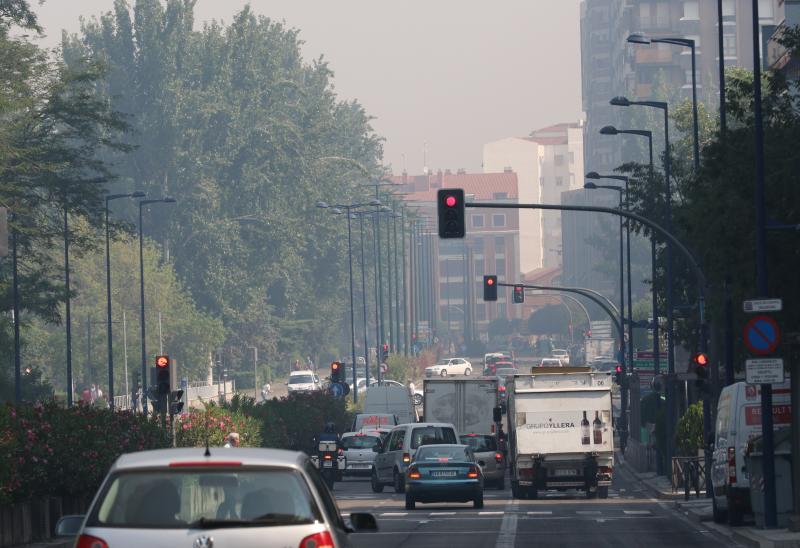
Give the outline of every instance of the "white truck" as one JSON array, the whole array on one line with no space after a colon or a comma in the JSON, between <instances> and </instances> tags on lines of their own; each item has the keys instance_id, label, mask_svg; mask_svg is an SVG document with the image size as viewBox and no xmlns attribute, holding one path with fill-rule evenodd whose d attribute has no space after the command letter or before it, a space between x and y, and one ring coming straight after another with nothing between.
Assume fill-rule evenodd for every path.
<instances>
[{"instance_id":1,"label":"white truck","mask_svg":"<svg viewBox=\"0 0 800 548\"><path fill-rule=\"evenodd\" d=\"M416 410L411 397L407 388L400 386L388 384L382 385L374 385L367 388L364 400L363 414L368 415L380 415L385 414L397 416L396 424L402 424L416 422L417 420Z\"/></svg>"},{"instance_id":2,"label":"white truck","mask_svg":"<svg viewBox=\"0 0 800 548\"><path fill-rule=\"evenodd\" d=\"M532 374L517 374L507 384L509 435L509 457L512 492L515 498L537 498L539 490L584 490L588 498L607 498L612 478L614 451L611 392L612 382L610 373L593 372L587 367L538 368L532 368Z\"/></svg>"},{"instance_id":3,"label":"white truck","mask_svg":"<svg viewBox=\"0 0 800 548\"><path fill-rule=\"evenodd\" d=\"M453 424L459 434L494 434L496 413L493 409L499 409L498 382L496 378L445 378L424 379L423 390L423 409L425 422L439 422Z\"/></svg>"}]
</instances>

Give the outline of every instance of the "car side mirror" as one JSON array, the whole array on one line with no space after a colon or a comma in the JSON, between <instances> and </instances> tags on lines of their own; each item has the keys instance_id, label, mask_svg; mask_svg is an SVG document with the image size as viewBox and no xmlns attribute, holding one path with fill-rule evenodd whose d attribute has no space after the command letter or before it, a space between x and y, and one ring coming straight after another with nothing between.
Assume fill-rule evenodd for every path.
<instances>
[{"instance_id":1,"label":"car side mirror","mask_svg":"<svg viewBox=\"0 0 800 548\"><path fill-rule=\"evenodd\" d=\"M55 537L73 537L77 536L81 529L85 516L83 515L65 515L60 518L57 523L55 529Z\"/></svg>"},{"instance_id":2,"label":"car side mirror","mask_svg":"<svg viewBox=\"0 0 800 548\"><path fill-rule=\"evenodd\" d=\"M370 513L350 513L350 521L353 531L356 532L378 531L378 526L375 517Z\"/></svg>"},{"instance_id":3,"label":"car side mirror","mask_svg":"<svg viewBox=\"0 0 800 548\"><path fill-rule=\"evenodd\" d=\"M498 423L502 421L502 411L500 407L496 407L494 408L493 409L493 422Z\"/></svg>"}]
</instances>

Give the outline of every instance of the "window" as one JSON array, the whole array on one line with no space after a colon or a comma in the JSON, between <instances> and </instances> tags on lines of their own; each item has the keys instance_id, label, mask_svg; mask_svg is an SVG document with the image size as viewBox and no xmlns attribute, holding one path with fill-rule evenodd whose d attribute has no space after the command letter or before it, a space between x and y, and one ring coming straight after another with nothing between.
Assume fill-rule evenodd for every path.
<instances>
[{"instance_id":1,"label":"window","mask_svg":"<svg viewBox=\"0 0 800 548\"><path fill-rule=\"evenodd\" d=\"M554 163L557 167L558 166L564 165L564 156L561 154L556 154L554 157Z\"/></svg>"},{"instance_id":2,"label":"window","mask_svg":"<svg viewBox=\"0 0 800 548\"><path fill-rule=\"evenodd\" d=\"M728 17L733 19L728 20L734 20L736 15L736 11L735 0L723 0L722 5L723 18Z\"/></svg>"},{"instance_id":3,"label":"window","mask_svg":"<svg viewBox=\"0 0 800 548\"><path fill-rule=\"evenodd\" d=\"M508 195L507 192L497 192L493 193L493 199L496 200L501 200L508 199Z\"/></svg>"},{"instance_id":4,"label":"window","mask_svg":"<svg viewBox=\"0 0 800 548\"><path fill-rule=\"evenodd\" d=\"M569 161L570 165L574 164L575 156L574 152L569 152Z\"/></svg>"},{"instance_id":5,"label":"window","mask_svg":"<svg viewBox=\"0 0 800 548\"><path fill-rule=\"evenodd\" d=\"M475 228L480 228L484 227L484 216L482 215L473 215L471 216L472 222L472 227Z\"/></svg>"},{"instance_id":6,"label":"window","mask_svg":"<svg viewBox=\"0 0 800 548\"><path fill-rule=\"evenodd\" d=\"M485 321L486 319L486 305L483 303L479 303L477 304L476 305L476 312L477 320L480 321Z\"/></svg>"},{"instance_id":7,"label":"window","mask_svg":"<svg viewBox=\"0 0 800 548\"><path fill-rule=\"evenodd\" d=\"M495 255L500 255L505 253L505 238L501 236L495 238Z\"/></svg>"},{"instance_id":8,"label":"window","mask_svg":"<svg viewBox=\"0 0 800 548\"><path fill-rule=\"evenodd\" d=\"M774 17L773 6L773 0L758 0L759 19L771 19Z\"/></svg>"},{"instance_id":9,"label":"window","mask_svg":"<svg viewBox=\"0 0 800 548\"><path fill-rule=\"evenodd\" d=\"M689 21L694 21L699 20L699 8L697 0L686 0L683 4L683 15L682 20Z\"/></svg>"},{"instance_id":10,"label":"window","mask_svg":"<svg viewBox=\"0 0 800 548\"><path fill-rule=\"evenodd\" d=\"M505 260L501 258L502 259L496 259L495 264L496 262L495 273L496 275L501 276L505 276L506 274L506 265Z\"/></svg>"},{"instance_id":11,"label":"window","mask_svg":"<svg viewBox=\"0 0 800 548\"><path fill-rule=\"evenodd\" d=\"M505 318L506 314L506 305L504 304L498 304L497 307L498 314L498 318Z\"/></svg>"},{"instance_id":12,"label":"window","mask_svg":"<svg viewBox=\"0 0 800 548\"><path fill-rule=\"evenodd\" d=\"M737 38L736 34L723 34L723 54L724 58L735 58L737 55Z\"/></svg>"},{"instance_id":13,"label":"window","mask_svg":"<svg viewBox=\"0 0 800 548\"><path fill-rule=\"evenodd\" d=\"M555 182L556 186L563 186L563 178L562 176L558 176L555 178Z\"/></svg>"},{"instance_id":14,"label":"window","mask_svg":"<svg viewBox=\"0 0 800 548\"><path fill-rule=\"evenodd\" d=\"M404 430L398 430L393 433L391 439L389 443L389 451L399 451L403 450L403 443L405 432Z\"/></svg>"},{"instance_id":15,"label":"window","mask_svg":"<svg viewBox=\"0 0 800 548\"><path fill-rule=\"evenodd\" d=\"M505 227L506 225L506 218L505 214L496 214L492 215L492 226L495 227Z\"/></svg>"},{"instance_id":16,"label":"window","mask_svg":"<svg viewBox=\"0 0 800 548\"><path fill-rule=\"evenodd\" d=\"M425 426L427 427L415 428L412 431L411 449L416 449L421 446L425 445L440 444L457 444L458 440L452 427L438 426Z\"/></svg>"},{"instance_id":17,"label":"window","mask_svg":"<svg viewBox=\"0 0 800 548\"><path fill-rule=\"evenodd\" d=\"M670 24L669 11L669 3L665 2L659 2L656 6L656 23L659 28L669 28Z\"/></svg>"}]
</instances>

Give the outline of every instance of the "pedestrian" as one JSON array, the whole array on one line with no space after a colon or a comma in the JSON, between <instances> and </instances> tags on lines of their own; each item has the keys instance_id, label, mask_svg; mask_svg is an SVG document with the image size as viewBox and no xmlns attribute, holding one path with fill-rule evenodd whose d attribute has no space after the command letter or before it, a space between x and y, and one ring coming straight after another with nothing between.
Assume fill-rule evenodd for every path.
<instances>
[{"instance_id":1,"label":"pedestrian","mask_svg":"<svg viewBox=\"0 0 800 548\"><path fill-rule=\"evenodd\" d=\"M131 397L131 409L133 413L138 413L139 395L139 389L138 384L132 392Z\"/></svg>"},{"instance_id":2,"label":"pedestrian","mask_svg":"<svg viewBox=\"0 0 800 548\"><path fill-rule=\"evenodd\" d=\"M90 404L91 402L91 392L89 388L85 388L82 392L81 397L81 401L86 404Z\"/></svg>"},{"instance_id":3,"label":"pedestrian","mask_svg":"<svg viewBox=\"0 0 800 548\"><path fill-rule=\"evenodd\" d=\"M238 447L240 443L240 438L239 434L235 432L230 432L227 437L227 441L224 446L226 448Z\"/></svg>"},{"instance_id":4,"label":"pedestrian","mask_svg":"<svg viewBox=\"0 0 800 548\"><path fill-rule=\"evenodd\" d=\"M268 399L271 388L269 383L265 383L262 388L261 393L262 397L262 401Z\"/></svg>"},{"instance_id":5,"label":"pedestrian","mask_svg":"<svg viewBox=\"0 0 800 548\"><path fill-rule=\"evenodd\" d=\"M296 359L294 363L294 370L296 371L300 371L300 360L298 359Z\"/></svg>"},{"instance_id":6,"label":"pedestrian","mask_svg":"<svg viewBox=\"0 0 800 548\"><path fill-rule=\"evenodd\" d=\"M90 403L94 403L96 401L97 397L97 388L95 384L91 384L90 395Z\"/></svg>"}]
</instances>

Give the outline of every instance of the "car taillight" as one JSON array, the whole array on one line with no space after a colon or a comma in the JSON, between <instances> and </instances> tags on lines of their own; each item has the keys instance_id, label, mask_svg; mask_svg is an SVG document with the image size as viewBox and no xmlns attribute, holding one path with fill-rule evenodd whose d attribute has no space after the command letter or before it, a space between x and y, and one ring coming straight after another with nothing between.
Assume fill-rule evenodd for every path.
<instances>
[{"instance_id":1,"label":"car taillight","mask_svg":"<svg viewBox=\"0 0 800 548\"><path fill-rule=\"evenodd\" d=\"M78 548L108 548L108 544L103 540L97 537L92 536L83 534L79 536L75 545Z\"/></svg>"},{"instance_id":2,"label":"car taillight","mask_svg":"<svg viewBox=\"0 0 800 548\"><path fill-rule=\"evenodd\" d=\"M728 478L729 484L735 484L737 480L736 471L736 460L735 447L728 447Z\"/></svg>"},{"instance_id":3,"label":"car taillight","mask_svg":"<svg viewBox=\"0 0 800 548\"><path fill-rule=\"evenodd\" d=\"M333 540L328 530L305 537L300 543L299 548L335 548Z\"/></svg>"},{"instance_id":4,"label":"car taillight","mask_svg":"<svg viewBox=\"0 0 800 548\"><path fill-rule=\"evenodd\" d=\"M503 458L503 457L502 453L496 452L495 455L496 462L498 463L502 462Z\"/></svg>"},{"instance_id":5,"label":"car taillight","mask_svg":"<svg viewBox=\"0 0 800 548\"><path fill-rule=\"evenodd\" d=\"M468 479L469 478L478 478L479 474L479 469L475 466L470 466L470 468L467 474Z\"/></svg>"},{"instance_id":6,"label":"car taillight","mask_svg":"<svg viewBox=\"0 0 800 548\"><path fill-rule=\"evenodd\" d=\"M421 478L421 474L420 473L416 466L410 466L408 470L408 477L411 479L417 479Z\"/></svg>"},{"instance_id":7,"label":"car taillight","mask_svg":"<svg viewBox=\"0 0 800 548\"><path fill-rule=\"evenodd\" d=\"M411 458L409 453L404 453L402 457L402 461L405 463L409 463L411 462Z\"/></svg>"}]
</instances>

